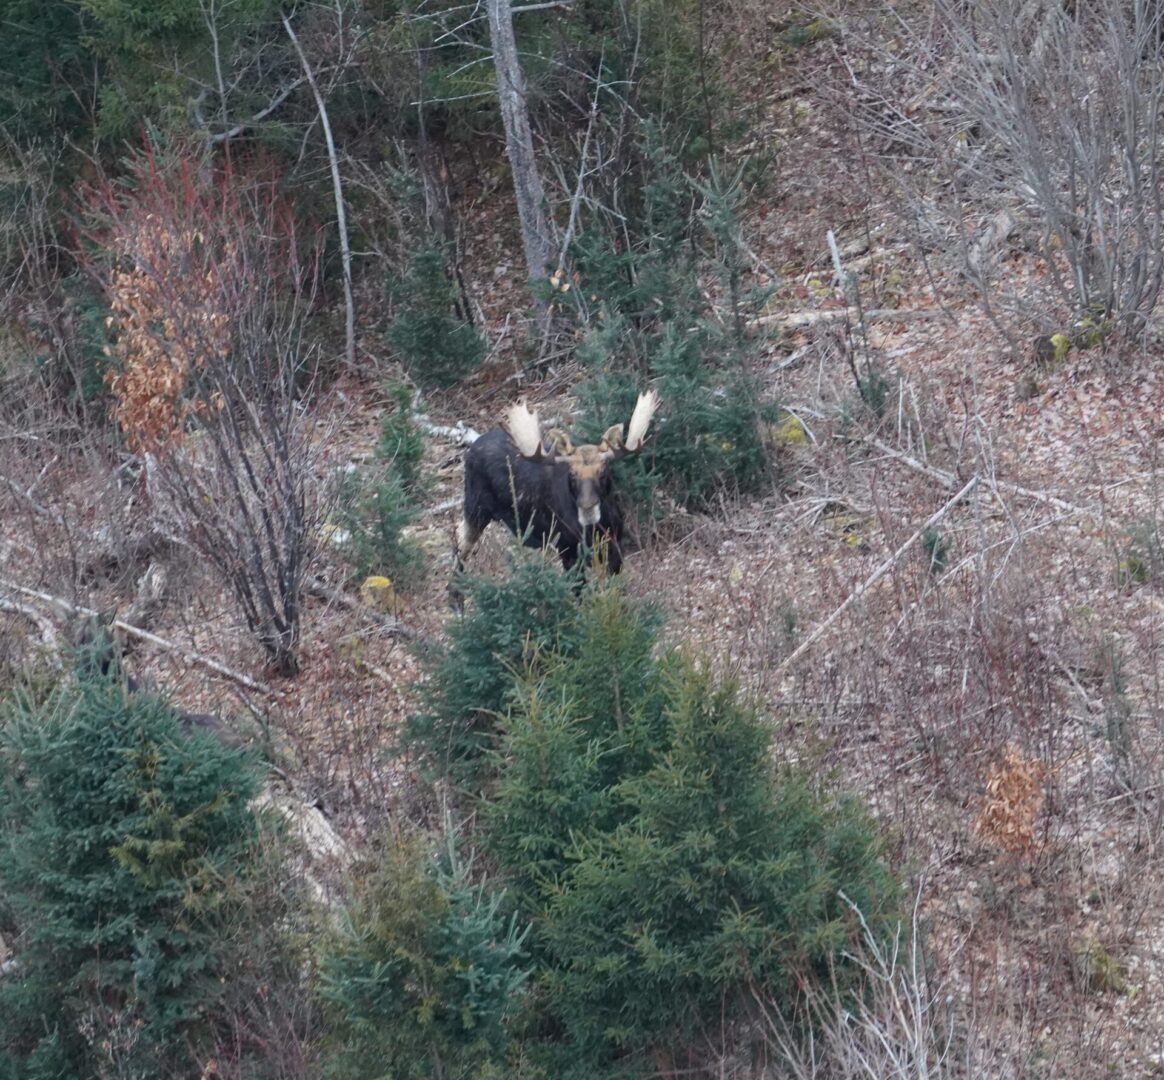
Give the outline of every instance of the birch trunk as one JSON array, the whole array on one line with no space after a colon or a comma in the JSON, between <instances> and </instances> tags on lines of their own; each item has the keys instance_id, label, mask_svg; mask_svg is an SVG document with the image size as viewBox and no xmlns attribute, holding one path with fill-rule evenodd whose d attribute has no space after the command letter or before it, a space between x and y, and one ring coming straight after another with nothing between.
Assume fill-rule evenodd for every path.
<instances>
[{"instance_id":1,"label":"birch trunk","mask_svg":"<svg viewBox=\"0 0 1164 1080\"><path fill-rule=\"evenodd\" d=\"M531 282L546 276L552 258L552 253L544 190L537 167L525 98L525 85L516 47L510 0L488 0L489 20L501 112L506 138L506 148L512 171L528 277Z\"/></svg>"}]
</instances>

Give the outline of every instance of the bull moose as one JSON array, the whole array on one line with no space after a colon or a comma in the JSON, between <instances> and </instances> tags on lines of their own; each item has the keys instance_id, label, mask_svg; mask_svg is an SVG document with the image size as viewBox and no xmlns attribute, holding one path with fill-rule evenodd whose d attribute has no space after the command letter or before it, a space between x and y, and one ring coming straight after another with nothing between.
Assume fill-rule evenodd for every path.
<instances>
[{"instance_id":1,"label":"bull moose","mask_svg":"<svg viewBox=\"0 0 1164 1080\"><path fill-rule=\"evenodd\" d=\"M556 429L544 434L537 415L523 401L508 407L501 427L489 431L474 442L465 458L463 513L456 531L455 570L461 571L486 527L493 521L502 521L527 547L555 546L565 568L570 571L588 550L591 562L599 556L611 574L621 571L624 526L607 463L640 450L660 400L653 389L639 395L624 438L621 423L608 428L599 443L574 446L567 433Z\"/></svg>"}]
</instances>

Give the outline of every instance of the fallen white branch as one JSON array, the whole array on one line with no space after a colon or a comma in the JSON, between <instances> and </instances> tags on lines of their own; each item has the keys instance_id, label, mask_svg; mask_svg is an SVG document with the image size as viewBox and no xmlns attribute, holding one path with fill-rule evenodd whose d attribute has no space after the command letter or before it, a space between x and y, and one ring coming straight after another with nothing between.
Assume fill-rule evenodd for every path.
<instances>
[{"instance_id":1,"label":"fallen white branch","mask_svg":"<svg viewBox=\"0 0 1164 1080\"><path fill-rule=\"evenodd\" d=\"M41 638L46 648L46 658L52 666L59 669L61 665L59 636L50 621L36 609L16 601L0 597L0 610L23 617L34 624L40 632Z\"/></svg>"},{"instance_id":2,"label":"fallen white branch","mask_svg":"<svg viewBox=\"0 0 1164 1080\"><path fill-rule=\"evenodd\" d=\"M811 342L797 348L788 356L781 361L769 367L767 372L770 374L785 370L796 364L813 350L814 346Z\"/></svg>"},{"instance_id":3,"label":"fallen white branch","mask_svg":"<svg viewBox=\"0 0 1164 1080\"><path fill-rule=\"evenodd\" d=\"M992 478L989 482L991 489L1045 503L1066 512L1090 517L1097 520L1102 520L1102 512L1074 504L1050 494ZM862 440L880 452L937 481L947 488L951 488L956 484L958 479L954 474L925 464L910 456L887 445L873 437L866 437Z\"/></svg>"},{"instance_id":4,"label":"fallen white branch","mask_svg":"<svg viewBox=\"0 0 1164 1080\"><path fill-rule=\"evenodd\" d=\"M940 317L945 314L940 308L872 309L861 312L854 306L840 308L800 311L760 316L745 323L745 332L753 332L759 329L773 327L787 331L810 328L822 323L850 320L907 321Z\"/></svg>"},{"instance_id":5,"label":"fallen white branch","mask_svg":"<svg viewBox=\"0 0 1164 1080\"><path fill-rule=\"evenodd\" d=\"M111 623L112 628L119 630L131 637L148 642L168 652L175 653L190 662L214 672L249 690L269 696L273 694L271 688L243 673L234 670L214 659L188 649L118 618ZM0 579L0 587L46 603L58 610L65 618L74 616L101 617L96 610L74 604L48 593L28 588L4 579Z\"/></svg>"},{"instance_id":6,"label":"fallen white branch","mask_svg":"<svg viewBox=\"0 0 1164 1080\"><path fill-rule=\"evenodd\" d=\"M883 454L902 463L936 481L946 488L954 488L957 479L955 475L949 472L924 463L913 457L901 451L894 449L873 436L865 436L862 441L873 447Z\"/></svg>"},{"instance_id":7,"label":"fallen white branch","mask_svg":"<svg viewBox=\"0 0 1164 1080\"><path fill-rule=\"evenodd\" d=\"M480 433L460 420L453 426L433 424L425 414L413 414L412 418L413 422L425 433L434 437L448 438L460 446L469 446L480 437Z\"/></svg>"},{"instance_id":8,"label":"fallen white branch","mask_svg":"<svg viewBox=\"0 0 1164 1080\"><path fill-rule=\"evenodd\" d=\"M846 611L852 606L898 562L908 549L936 524L978 484L979 478L974 476L951 498L936 512L932 515L887 559L822 623L783 661L778 665L773 674L777 675L789 667L814 645L837 620Z\"/></svg>"},{"instance_id":9,"label":"fallen white branch","mask_svg":"<svg viewBox=\"0 0 1164 1080\"><path fill-rule=\"evenodd\" d=\"M938 307L874 307L865 312L858 311L856 307L829 307L822 311L799 311L787 312L777 315L762 315L757 319L752 319L744 325L745 332L753 332L759 329L773 326L782 331L802 331L826 322L842 322L847 319L859 320L863 318L867 321L872 319L888 322L907 322L914 319L936 319L945 313Z\"/></svg>"},{"instance_id":10,"label":"fallen white branch","mask_svg":"<svg viewBox=\"0 0 1164 1080\"><path fill-rule=\"evenodd\" d=\"M269 696L273 696L273 690L265 684L231 668L212 658L185 648L177 644L136 626L118 619L111 624L113 628L120 630L130 636L150 643L166 651L175 653L189 661L216 673L249 690ZM76 610L82 614L97 614L83 607Z\"/></svg>"},{"instance_id":11,"label":"fallen white branch","mask_svg":"<svg viewBox=\"0 0 1164 1080\"><path fill-rule=\"evenodd\" d=\"M421 515L427 517L438 515L461 506L463 502L463 497L459 496L442 501L434 505L424 508Z\"/></svg>"}]
</instances>

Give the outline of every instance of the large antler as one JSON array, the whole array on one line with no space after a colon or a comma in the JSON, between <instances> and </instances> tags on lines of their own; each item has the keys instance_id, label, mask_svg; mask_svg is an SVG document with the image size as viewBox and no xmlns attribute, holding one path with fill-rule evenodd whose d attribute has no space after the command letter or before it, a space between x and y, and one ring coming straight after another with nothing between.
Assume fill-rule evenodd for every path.
<instances>
[{"instance_id":1,"label":"large antler","mask_svg":"<svg viewBox=\"0 0 1164 1080\"><path fill-rule=\"evenodd\" d=\"M546 447L537 413L530 411L525 399L509 407L503 418L502 425L522 456L533 459L545 459L553 457L556 449L554 443Z\"/></svg>"},{"instance_id":2,"label":"large antler","mask_svg":"<svg viewBox=\"0 0 1164 1080\"><path fill-rule=\"evenodd\" d=\"M660 400L655 390L652 389L639 395L624 441L622 425L615 425L606 431L601 446L604 458L609 460L639 451L646 436L651 420L659 406Z\"/></svg>"}]
</instances>

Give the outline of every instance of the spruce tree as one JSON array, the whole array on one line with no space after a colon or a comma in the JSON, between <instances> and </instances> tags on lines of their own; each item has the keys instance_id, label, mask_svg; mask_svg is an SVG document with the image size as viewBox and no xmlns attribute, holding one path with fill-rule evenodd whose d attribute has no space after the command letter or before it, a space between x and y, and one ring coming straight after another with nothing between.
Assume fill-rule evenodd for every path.
<instances>
[{"instance_id":1,"label":"spruce tree","mask_svg":"<svg viewBox=\"0 0 1164 1080\"><path fill-rule=\"evenodd\" d=\"M875 829L856 803L826 799L803 777L774 769L770 754L771 731L731 683L715 679L707 665L660 647L657 621L631 605L611 586L585 596L572 653L544 659L513 700L498 751L499 773L494 799L485 813L491 851L509 876L520 914L531 921L541 1030L558 1034L543 1047L560 1075L593 1075L666 1058L690 1068L709 1036L747 1018L755 991L781 1002L799 977L845 977L843 951L856 929L840 892L854 901L871 926L879 929L893 913L896 889Z\"/></svg>"},{"instance_id":2,"label":"spruce tree","mask_svg":"<svg viewBox=\"0 0 1164 1080\"><path fill-rule=\"evenodd\" d=\"M520 1001L527 974L521 964L524 936L514 917L502 914L503 893L493 893L485 880L474 882L470 861L461 857L447 831L444 849L434 858L415 835L391 842L370 870L357 880L357 897L320 958L321 990L330 1024L325 1071L339 1080L391 1077L395 1080L424 1080L435 1075L450 1080L504 1076L508 1037L506 1025Z\"/></svg>"},{"instance_id":3,"label":"spruce tree","mask_svg":"<svg viewBox=\"0 0 1164 1080\"><path fill-rule=\"evenodd\" d=\"M212 1042L213 1012L232 972L230 932L245 916L248 892L261 865L257 822L247 803L257 789L256 771L242 752L225 748L210 735L189 735L165 700L146 694L127 695L119 681L98 674L63 683L40 702L21 695L7 704L0 725L0 909L17 933L20 979L0 981L0 1064L17 1075L196 1075Z\"/></svg>"}]
</instances>

